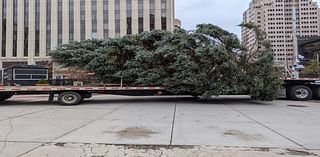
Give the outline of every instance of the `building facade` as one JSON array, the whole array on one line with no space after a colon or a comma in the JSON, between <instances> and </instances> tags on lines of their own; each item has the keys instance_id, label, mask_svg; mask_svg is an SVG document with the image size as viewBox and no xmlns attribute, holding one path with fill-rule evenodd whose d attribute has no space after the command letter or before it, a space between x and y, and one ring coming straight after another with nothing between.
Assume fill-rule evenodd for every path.
<instances>
[{"instance_id":1,"label":"building facade","mask_svg":"<svg viewBox=\"0 0 320 157\"><path fill-rule=\"evenodd\" d=\"M296 57L294 54L295 49L293 37L294 37L294 26L296 23L296 36L301 37L313 37L320 36L320 10L316 2L312 0L252 0L248 9L244 12L243 17L243 22L248 23L250 22L255 24L262 30L266 32L268 40L270 40L276 63L282 65L287 65L292 66ZM250 49L258 50L260 46L255 41L256 38L254 32L244 28L242 30L242 41L245 46ZM297 16L293 16L295 12Z\"/></svg>"},{"instance_id":2,"label":"building facade","mask_svg":"<svg viewBox=\"0 0 320 157\"><path fill-rule=\"evenodd\" d=\"M165 30L172 31L174 28L174 0L0 0L0 64L0 68L4 68L17 63L33 64L50 60L48 53L63 44L67 44L70 41L79 41L87 39L100 39L120 37L129 34L136 34L144 31L157 30Z\"/></svg>"}]
</instances>

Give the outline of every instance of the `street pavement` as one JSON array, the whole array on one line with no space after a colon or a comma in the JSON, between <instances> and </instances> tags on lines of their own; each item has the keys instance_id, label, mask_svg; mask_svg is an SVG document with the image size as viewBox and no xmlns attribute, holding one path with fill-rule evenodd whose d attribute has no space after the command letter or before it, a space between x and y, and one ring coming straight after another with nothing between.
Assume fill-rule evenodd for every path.
<instances>
[{"instance_id":1,"label":"street pavement","mask_svg":"<svg viewBox=\"0 0 320 157\"><path fill-rule=\"evenodd\" d=\"M78 106L60 106L56 102L48 104L46 96L33 95L35 96L16 96L6 102L1 102L0 109L0 157L12 157L21 156L25 157L60 156L86 156L90 157L115 156L172 156L222 156L320 156L320 105L319 101L300 102L296 101L279 100L271 102L252 101L245 96L228 96L204 102L200 102L188 97L134 97L97 95Z\"/></svg>"}]
</instances>

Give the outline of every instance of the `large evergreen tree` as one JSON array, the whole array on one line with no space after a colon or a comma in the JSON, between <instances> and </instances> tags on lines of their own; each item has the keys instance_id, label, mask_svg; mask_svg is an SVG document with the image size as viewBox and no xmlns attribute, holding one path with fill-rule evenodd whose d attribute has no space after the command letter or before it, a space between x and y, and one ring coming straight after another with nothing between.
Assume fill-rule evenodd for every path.
<instances>
[{"instance_id":1,"label":"large evergreen tree","mask_svg":"<svg viewBox=\"0 0 320 157\"><path fill-rule=\"evenodd\" d=\"M54 60L64 66L69 67L76 67L80 69L96 73L99 81L108 82L120 82L120 77L127 85L136 86L160 86L175 94L189 94L195 96L202 96L207 98L214 95L233 94L250 94L255 98L259 98L265 100L274 100L280 86L280 82L273 68L273 58L269 43L265 39L264 34L251 24L243 24L242 26L255 31L257 36L257 43L262 44L262 48L254 53L242 47L239 40L235 35L224 30L217 26L209 24L197 25L196 31L188 31L181 29L176 30L173 32L158 31L144 32L137 35L132 35L114 39L107 39L103 41L97 40L89 40L81 42L73 42L67 45L63 45L51 54Z\"/></svg>"}]
</instances>

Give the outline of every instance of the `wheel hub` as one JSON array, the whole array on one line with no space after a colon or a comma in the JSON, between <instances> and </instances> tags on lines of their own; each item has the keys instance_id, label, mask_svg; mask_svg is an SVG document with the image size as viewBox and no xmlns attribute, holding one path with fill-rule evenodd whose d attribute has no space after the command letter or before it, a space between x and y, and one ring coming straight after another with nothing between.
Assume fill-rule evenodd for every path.
<instances>
[{"instance_id":1,"label":"wheel hub","mask_svg":"<svg viewBox=\"0 0 320 157\"><path fill-rule=\"evenodd\" d=\"M296 92L296 96L301 99L304 99L308 97L309 95L309 91L306 89L299 88L301 89L297 89Z\"/></svg>"},{"instance_id":2,"label":"wheel hub","mask_svg":"<svg viewBox=\"0 0 320 157\"><path fill-rule=\"evenodd\" d=\"M73 95L67 95L64 97L64 101L67 103L71 103L70 104L75 102L76 101L76 97Z\"/></svg>"}]
</instances>

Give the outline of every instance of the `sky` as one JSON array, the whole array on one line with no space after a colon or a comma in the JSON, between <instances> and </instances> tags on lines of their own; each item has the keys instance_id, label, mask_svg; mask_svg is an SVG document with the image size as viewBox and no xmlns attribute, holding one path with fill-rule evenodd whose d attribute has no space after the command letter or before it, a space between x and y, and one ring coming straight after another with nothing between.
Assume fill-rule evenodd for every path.
<instances>
[{"instance_id":1,"label":"sky","mask_svg":"<svg viewBox=\"0 0 320 157\"><path fill-rule=\"evenodd\" d=\"M238 26L242 20L242 15L245 10L249 7L250 0L175 0L176 17L182 21L182 27L187 30L194 29L197 24L206 23L211 23L219 26L223 28L240 36L240 27ZM319 4L320 4L320 0L316 0Z\"/></svg>"}]
</instances>

